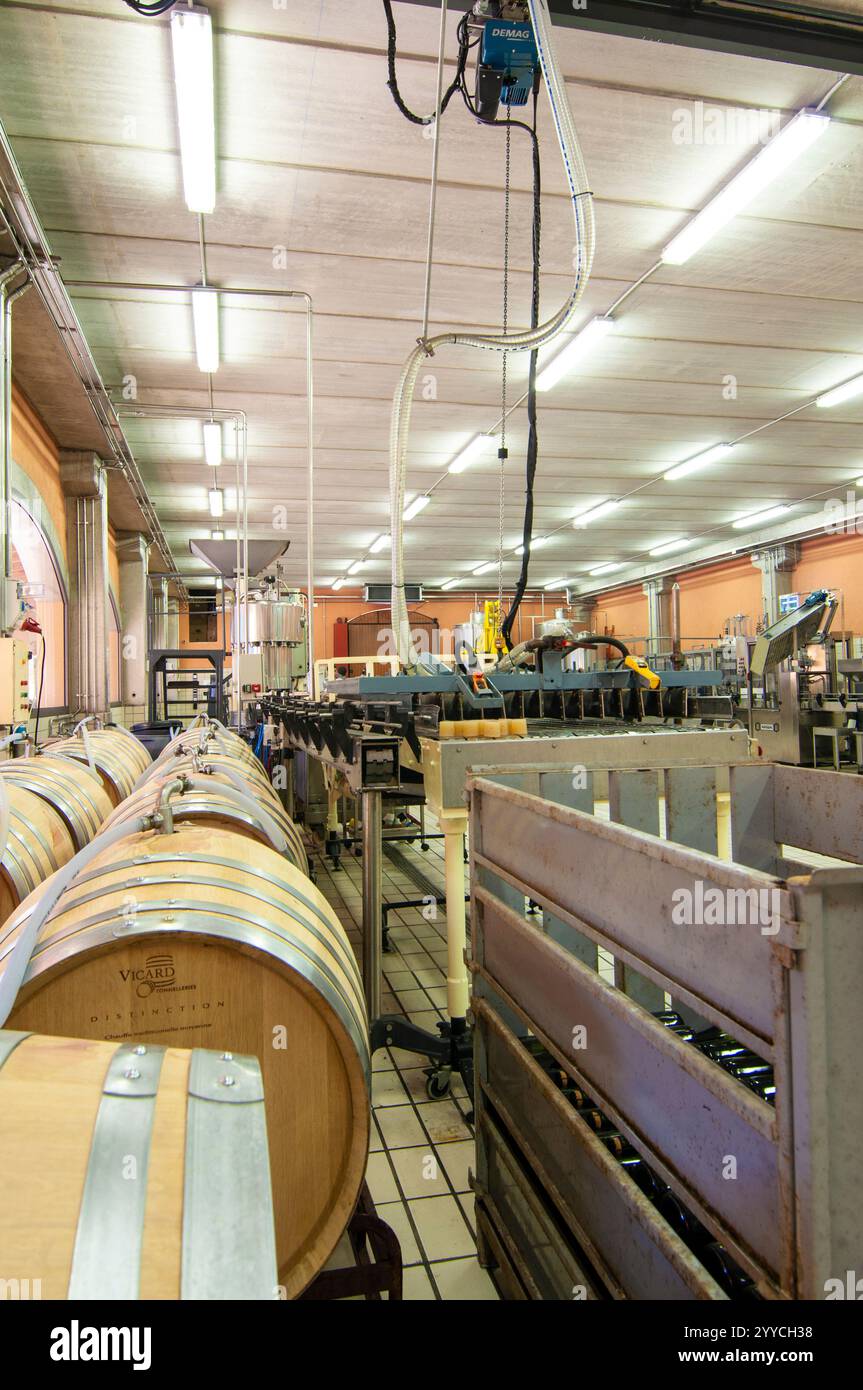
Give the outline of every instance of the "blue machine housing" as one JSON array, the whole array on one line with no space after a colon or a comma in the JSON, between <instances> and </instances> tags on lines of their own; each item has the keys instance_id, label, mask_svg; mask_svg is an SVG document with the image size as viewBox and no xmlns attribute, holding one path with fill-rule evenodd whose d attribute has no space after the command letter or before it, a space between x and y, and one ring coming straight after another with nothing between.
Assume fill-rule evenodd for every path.
<instances>
[{"instance_id":1,"label":"blue machine housing","mask_svg":"<svg viewBox=\"0 0 863 1390\"><path fill-rule=\"evenodd\" d=\"M532 88L539 59L531 25L524 22L490 18L483 28L478 71L478 97L482 114L487 116L487 101L494 96L504 105L521 106L526 104Z\"/></svg>"}]
</instances>

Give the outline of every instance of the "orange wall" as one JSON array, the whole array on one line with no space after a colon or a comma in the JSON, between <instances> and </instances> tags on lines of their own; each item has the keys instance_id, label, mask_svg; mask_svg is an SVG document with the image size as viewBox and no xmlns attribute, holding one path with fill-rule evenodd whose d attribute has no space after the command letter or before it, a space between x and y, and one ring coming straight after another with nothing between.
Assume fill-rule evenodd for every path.
<instances>
[{"instance_id":1,"label":"orange wall","mask_svg":"<svg viewBox=\"0 0 863 1390\"><path fill-rule=\"evenodd\" d=\"M681 635L684 641L714 640L722 633L726 619L741 614L748 616L747 632L754 634L762 614L761 573L748 554L715 565L676 573L680 585ZM863 536L827 535L800 542L800 558L791 576L791 590L802 593L823 587L841 591L844 613L840 610L834 627L863 634ZM647 600L639 584L598 596L595 621L596 630L622 636L644 636L647 631Z\"/></svg>"},{"instance_id":2,"label":"orange wall","mask_svg":"<svg viewBox=\"0 0 863 1390\"><path fill-rule=\"evenodd\" d=\"M843 628L857 634L863 634L863 536L856 535L848 536L819 536L801 544L801 559L794 572L795 589L801 592L821 587L833 588L842 591L842 605L834 622L835 629Z\"/></svg>"},{"instance_id":3,"label":"orange wall","mask_svg":"<svg viewBox=\"0 0 863 1390\"><path fill-rule=\"evenodd\" d=\"M334 630L337 618L351 619L382 606L366 603L361 597L361 591L344 590L334 594L324 593L316 594L314 615L315 635L315 660L334 656ZM465 591L451 597L430 599L415 606L423 615L437 619L440 629L449 634L456 625L467 621L474 607L482 608L484 599L497 596L490 593L481 594L475 606L473 591ZM514 640L525 640L532 635L531 616L542 617L544 603L537 599L527 599L521 606L514 631ZM552 594L545 597L544 612L546 618L553 617L555 607L565 603L564 594ZM441 650L445 653L452 650L451 641L443 637ZM511 599L511 595L504 594L504 606L506 610Z\"/></svg>"}]
</instances>

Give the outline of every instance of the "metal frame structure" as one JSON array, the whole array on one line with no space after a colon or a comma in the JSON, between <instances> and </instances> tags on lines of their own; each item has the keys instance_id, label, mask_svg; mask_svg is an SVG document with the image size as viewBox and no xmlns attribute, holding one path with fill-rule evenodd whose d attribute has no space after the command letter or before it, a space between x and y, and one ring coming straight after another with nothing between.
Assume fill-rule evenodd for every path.
<instances>
[{"instance_id":1,"label":"metal frame structure","mask_svg":"<svg viewBox=\"0 0 863 1390\"><path fill-rule=\"evenodd\" d=\"M554 776L539 768L502 783L485 774L471 777L472 956L481 1255L500 1260L525 1297L571 1298L573 1282L599 1298L723 1298L719 1285L549 1079L520 1040L531 1031L591 1097L662 1182L751 1279L761 1297L823 1298L832 1279L843 1280L863 1262L863 1215L859 1200L859 1143L863 1128L863 1094L858 1081L859 990L863 975L863 788L857 778L771 764L748 764L729 768L731 863L718 858L717 769L709 766L642 770L609 773L610 823L596 816L591 778L562 806ZM656 1018L669 997L687 1023L719 1027L773 1066L776 1109ZM672 904L712 889L723 895L771 894L769 919L747 913L687 926L675 924ZM837 857L842 866L813 868L800 853ZM614 981L603 978L598 951L614 956ZM542 922L524 911L526 897L543 908ZM661 791L668 839L659 838Z\"/></svg>"},{"instance_id":2,"label":"metal frame structure","mask_svg":"<svg viewBox=\"0 0 863 1390\"><path fill-rule=\"evenodd\" d=\"M764 0L757 5L744 0L692 0L683 6L672 0L589 0L576 9L572 0L547 0L553 22L571 27L776 61L786 62L837 72L863 74L863 25L852 13ZM408 0L412 3L437 6L438 0ZM461 10L469 7L463 0L457 0L454 8Z\"/></svg>"}]
</instances>

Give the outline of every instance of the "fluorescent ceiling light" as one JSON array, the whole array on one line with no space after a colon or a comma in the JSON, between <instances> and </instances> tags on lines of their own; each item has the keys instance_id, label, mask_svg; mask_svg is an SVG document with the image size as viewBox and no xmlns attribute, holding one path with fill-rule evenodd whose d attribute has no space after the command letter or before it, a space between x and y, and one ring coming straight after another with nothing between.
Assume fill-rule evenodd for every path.
<instances>
[{"instance_id":1,"label":"fluorescent ceiling light","mask_svg":"<svg viewBox=\"0 0 863 1390\"><path fill-rule=\"evenodd\" d=\"M213 540L220 541L225 539L224 531L220 530L212 530L210 534L210 539Z\"/></svg>"},{"instance_id":2,"label":"fluorescent ceiling light","mask_svg":"<svg viewBox=\"0 0 863 1390\"><path fill-rule=\"evenodd\" d=\"M203 437L205 460L210 467L218 467L222 461L222 427L220 422L208 421L203 424Z\"/></svg>"},{"instance_id":3,"label":"fluorescent ceiling light","mask_svg":"<svg viewBox=\"0 0 863 1390\"><path fill-rule=\"evenodd\" d=\"M442 590L448 590L453 588L461 582L461 578L454 578L446 581L440 586Z\"/></svg>"},{"instance_id":4,"label":"fluorescent ceiling light","mask_svg":"<svg viewBox=\"0 0 863 1390\"><path fill-rule=\"evenodd\" d=\"M649 556L659 556L673 552L690 546L694 542L689 538L680 538L663 543L649 551Z\"/></svg>"},{"instance_id":5,"label":"fluorescent ceiling light","mask_svg":"<svg viewBox=\"0 0 863 1390\"><path fill-rule=\"evenodd\" d=\"M863 488L863 478L858 478L854 486L858 488Z\"/></svg>"},{"instance_id":6,"label":"fluorescent ceiling light","mask_svg":"<svg viewBox=\"0 0 863 1390\"><path fill-rule=\"evenodd\" d=\"M550 389L584 356L586 352L609 332L614 325L614 320L606 316L595 316L582 329L538 375L536 381L536 389L544 391Z\"/></svg>"},{"instance_id":7,"label":"fluorescent ceiling light","mask_svg":"<svg viewBox=\"0 0 863 1390\"><path fill-rule=\"evenodd\" d=\"M678 265L684 263L714 235L766 188L827 129L831 119L826 115L802 110L674 237L663 250L661 258L664 263Z\"/></svg>"},{"instance_id":8,"label":"fluorescent ceiling light","mask_svg":"<svg viewBox=\"0 0 863 1390\"><path fill-rule=\"evenodd\" d=\"M547 543L548 537L531 537L531 552L543 546ZM522 555L524 552L524 545L519 545L514 552L517 555Z\"/></svg>"},{"instance_id":9,"label":"fluorescent ceiling light","mask_svg":"<svg viewBox=\"0 0 863 1390\"><path fill-rule=\"evenodd\" d=\"M375 554L379 553L391 545L391 538L389 534L385 534L380 536L374 541L370 547L370 553Z\"/></svg>"},{"instance_id":10,"label":"fluorescent ceiling light","mask_svg":"<svg viewBox=\"0 0 863 1390\"><path fill-rule=\"evenodd\" d=\"M170 19L181 158L185 201L190 211L198 213L212 213L215 206L215 130L212 23L208 11L183 7L174 9Z\"/></svg>"},{"instance_id":11,"label":"fluorescent ceiling light","mask_svg":"<svg viewBox=\"0 0 863 1390\"><path fill-rule=\"evenodd\" d=\"M572 524L575 528L583 527L614 511L620 504L619 500L613 499L589 508L573 517Z\"/></svg>"},{"instance_id":12,"label":"fluorescent ceiling light","mask_svg":"<svg viewBox=\"0 0 863 1390\"><path fill-rule=\"evenodd\" d=\"M682 478L715 462L726 455L733 448L731 444L723 443L714 446L674 466L663 474L665 481L672 481Z\"/></svg>"},{"instance_id":13,"label":"fluorescent ceiling light","mask_svg":"<svg viewBox=\"0 0 863 1390\"><path fill-rule=\"evenodd\" d=\"M860 375L830 390L817 398L815 404L823 408L838 405L863 393L863 375Z\"/></svg>"},{"instance_id":14,"label":"fluorescent ceiling light","mask_svg":"<svg viewBox=\"0 0 863 1390\"><path fill-rule=\"evenodd\" d=\"M452 460L448 467L448 472L454 474L462 472L482 451L486 446L490 437L484 434L479 434L472 438Z\"/></svg>"},{"instance_id":15,"label":"fluorescent ceiling light","mask_svg":"<svg viewBox=\"0 0 863 1390\"><path fill-rule=\"evenodd\" d=\"M358 572L366 562L362 558L352 563L347 570L347 575L352 575Z\"/></svg>"},{"instance_id":16,"label":"fluorescent ceiling light","mask_svg":"<svg viewBox=\"0 0 863 1390\"><path fill-rule=\"evenodd\" d=\"M470 572L474 575L481 575L491 571L497 567L497 561L488 561L477 566Z\"/></svg>"},{"instance_id":17,"label":"fluorescent ceiling light","mask_svg":"<svg viewBox=\"0 0 863 1390\"><path fill-rule=\"evenodd\" d=\"M768 522L785 514L790 510L789 505L778 505L753 513L742 516L732 522L733 529L743 529L756 526Z\"/></svg>"},{"instance_id":18,"label":"fluorescent ceiling light","mask_svg":"<svg viewBox=\"0 0 863 1390\"><path fill-rule=\"evenodd\" d=\"M210 515L215 518L221 517L224 512L224 495L221 489L213 488L208 491L208 499Z\"/></svg>"},{"instance_id":19,"label":"fluorescent ceiling light","mask_svg":"<svg viewBox=\"0 0 863 1390\"><path fill-rule=\"evenodd\" d=\"M431 500L430 495L417 495L405 509L403 515L403 520L407 521L411 520L416 516L428 505Z\"/></svg>"},{"instance_id":20,"label":"fluorescent ceiling light","mask_svg":"<svg viewBox=\"0 0 863 1390\"><path fill-rule=\"evenodd\" d=\"M199 370L206 373L215 373L219 367L219 308L218 291L209 288L197 287L191 291L196 354Z\"/></svg>"},{"instance_id":21,"label":"fluorescent ceiling light","mask_svg":"<svg viewBox=\"0 0 863 1390\"><path fill-rule=\"evenodd\" d=\"M622 568L622 562L607 562L589 570L589 575L594 576L611 572Z\"/></svg>"},{"instance_id":22,"label":"fluorescent ceiling light","mask_svg":"<svg viewBox=\"0 0 863 1390\"><path fill-rule=\"evenodd\" d=\"M543 585L544 591L555 590L566 586L566 579L562 577Z\"/></svg>"},{"instance_id":23,"label":"fluorescent ceiling light","mask_svg":"<svg viewBox=\"0 0 863 1390\"><path fill-rule=\"evenodd\" d=\"M338 578L332 583L331 588L336 591L341 589L345 582L344 578Z\"/></svg>"}]
</instances>

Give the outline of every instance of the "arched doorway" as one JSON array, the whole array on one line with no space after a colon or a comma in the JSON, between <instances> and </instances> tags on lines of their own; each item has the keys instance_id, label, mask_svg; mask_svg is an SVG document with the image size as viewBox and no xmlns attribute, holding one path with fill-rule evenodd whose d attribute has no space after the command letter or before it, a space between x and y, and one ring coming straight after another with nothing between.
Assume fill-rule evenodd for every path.
<instances>
[{"instance_id":1,"label":"arched doorway","mask_svg":"<svg viewBox=\"0 0 863 1390\"><path fill-rule=\"evenodd\" d=\"M25 598L32 607L44 638L44 679L41 692L41 712L66 709L66 596L60 573L52 550L42 530L24 505L13 497L10 503L9 522L12 578L21 583ZM31 697L34 707L39 697L43 650L42 640L38 634L25 632L20 635L29 643L33 657L31 664Z\"/></svg>"}]
</instances>

